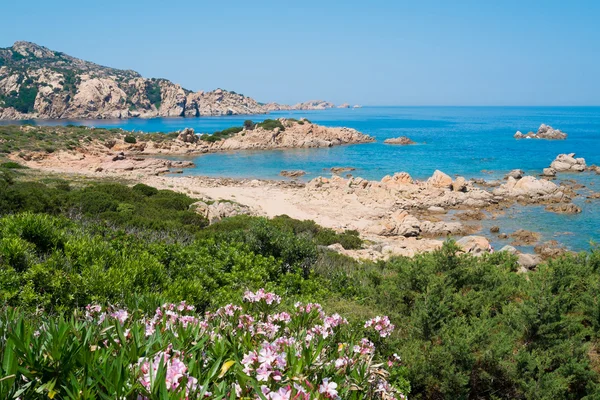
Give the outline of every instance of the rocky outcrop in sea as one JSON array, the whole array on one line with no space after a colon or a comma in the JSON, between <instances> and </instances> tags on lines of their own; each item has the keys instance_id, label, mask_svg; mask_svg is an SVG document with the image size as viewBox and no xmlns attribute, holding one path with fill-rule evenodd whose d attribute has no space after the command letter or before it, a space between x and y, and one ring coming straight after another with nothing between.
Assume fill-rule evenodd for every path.
<instances>
[{"instance_id":1,"label":"rocky outcrop in sea","mask_svg":"<svg viewBox=\"0 0 600 400\"><path fill-rule=\"evenodd\" d=\"M550 126L545 124L541 124L537 132L528 132L526 135L519 131L516 132L514 136L517 139L541 139L558 140L562 140L567 138L567 134L557 129L555 129Z\"/></svg>"}]
</instances>

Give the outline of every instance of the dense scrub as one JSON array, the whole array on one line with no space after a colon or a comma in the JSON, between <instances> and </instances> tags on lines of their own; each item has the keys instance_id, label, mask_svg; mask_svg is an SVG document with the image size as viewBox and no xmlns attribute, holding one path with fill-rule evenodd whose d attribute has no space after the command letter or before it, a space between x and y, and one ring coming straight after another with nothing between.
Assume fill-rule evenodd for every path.
<instances>
[{"instance_id":1,"label":"dense scrub","mask_svg":"<svg viewBox=\"0 0 600 400\"><path fill-rule=\"evenodd\" d=\"M0 295L5 304L27 312L36 310L67 318L90 302L118 305L149 314L165 301L186 301L202 313L238 299L245 291L265 287L282 295L282 306L289 310L295 301L320 301L328 312L338 312L349 319L353 332L363 332L356 322L387 314L396 328L387 340L377 343L378 358L389 358L396 352L402 359L402 378L410 381L412 399L592 399L600 396L598 342L600 331L600 253L599 249L554 260L525 275L516 273L517 261L509 254L497 253L477 258L462 254L451 241L435 253L374 263L360 263L318 246L333 241L347 242L345 246L361 246L353 231L339 236L310 222L281 217L273 219L235 217L207 227L201 222L177 218L193 200L185 196L140 185L133 188L110 184L78 188L61 181L49 186L12 179L15 170L4 170L0 182L0 211L6 215L0 219ZM4 329L13 332L20 329L15 316ZM166 212L174 212L170 218L160 218ZM67 341L64 346L76 345Z\"/></svg>"}]
</instances>

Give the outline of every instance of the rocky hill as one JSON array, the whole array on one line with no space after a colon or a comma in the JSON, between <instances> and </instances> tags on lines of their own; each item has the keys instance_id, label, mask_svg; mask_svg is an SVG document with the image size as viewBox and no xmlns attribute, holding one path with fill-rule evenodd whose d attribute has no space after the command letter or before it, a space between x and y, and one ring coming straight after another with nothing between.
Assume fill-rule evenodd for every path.
<instances>
[{"instance_id":1,"label":"rocky hill","mask_svg":"<svg viewBox=\"0 0 600 400\"><path fill-rule=\"evenodd\" d=\"M0 49L0 120L34 119L84 118L99 119L139 117L188 117L267 113L272 110L289 109L293 107L273 103L266 105L244 95L220 89L208 92L193 92L165 79L145 78L135 71L114 69L83 60L28 42L16 42L12 47Z\"/></svg>"}]
</instances>

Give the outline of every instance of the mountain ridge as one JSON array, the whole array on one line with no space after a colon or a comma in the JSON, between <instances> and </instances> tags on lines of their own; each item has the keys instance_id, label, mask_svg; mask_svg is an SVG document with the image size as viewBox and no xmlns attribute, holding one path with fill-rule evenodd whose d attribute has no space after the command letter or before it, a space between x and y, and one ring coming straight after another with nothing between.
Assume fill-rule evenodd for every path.
<instances>
[{"instance_id":1,"label":"mountain ridge","mask_svg":"<svg viewBox=\"0 0 600 400\"><path fill-rule=\"evenodd\" d=\"M252 98L234 92L221 89L194 92L163 78L145 78L136 71L104 66L59 52L31 42L17 41L12 47L0 48L0 119L9 120L32 119L110 119L140 117L144 118L159 117L192 117L230 115L259 114L280 110L333 108L334 104L323 101L312 101L291 106L274 103L261 103Z\"/></svg>"}]
</instances>

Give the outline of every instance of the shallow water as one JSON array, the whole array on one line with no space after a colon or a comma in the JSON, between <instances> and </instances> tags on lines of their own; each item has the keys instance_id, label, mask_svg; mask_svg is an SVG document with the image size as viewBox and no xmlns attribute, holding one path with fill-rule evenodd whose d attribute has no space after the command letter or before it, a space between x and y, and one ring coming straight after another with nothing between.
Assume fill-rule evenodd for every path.
<instances>
[{"instance_id":1,"label":"shallow water","mask_svg":"<svg viewBox=\"0 0 600 400\"><path fill-rule=\"evenodd\" d=\"M300 169L307 172L306 180L321 175L330 175L329 168L336 166L347 166L356 168L352 175L370 179L381 179L384 175L405 170L417 179L425 179L438 169L450 174L489 179L500 178L511 169L520 168L531 174L538 174L560 153L576 153L578 157L584 157L588 164L600 164L600 107L365 107L360 109L337 109L318 111L275 112L267 115L188 118L173 118L77 121L44 121L39 124L62 124L73 123L101 127L119 127L124 129L151 132L169 132L191 126L198 132L211 132L232 126L240 126L246 118L258 121L268 118L291 116L296 118L305 117L318 124L351 127L375 137L378 142L321 149L305 149L262 151L242 151L189 157L196 165L194 169L185 170L184 174L195 175L281 179L279 171ZM502 231L509 233L519 228L542 232L544 240L556 239L574 250L588 250L590 240L600 241L600 200L594 200L588 204L583 196L575 201L584 209L580 215L559 215L542 211L544 207L515 207L497 220L482 221L485 235L490 225L499 225ZM567 141L513 139L515 131L536 131L542 122L568 133ZM561 175L565 179L575 179L594 191L600 191L600 175L587 173ZM385 145L382 140L398 136L407 136L419 144L409 146ZM497 246L505 243L494 241Z\"/></svg>"}]
</instances>

